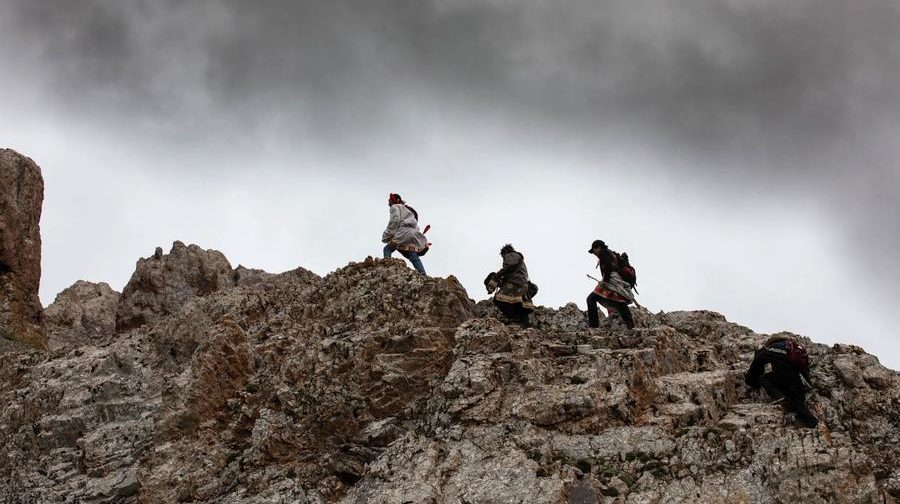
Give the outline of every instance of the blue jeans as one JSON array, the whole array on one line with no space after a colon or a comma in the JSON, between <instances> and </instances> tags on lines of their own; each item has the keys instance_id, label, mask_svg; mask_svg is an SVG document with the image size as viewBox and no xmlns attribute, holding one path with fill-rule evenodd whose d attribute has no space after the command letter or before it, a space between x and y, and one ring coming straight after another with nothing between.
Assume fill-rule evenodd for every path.
<instances>
[{"instance_id":1,"label":"blue jeans","mask_svg":"<svg viewBox=\"0 0 900 504\"><path fill-rule=\"evenodd\" d=\"M400 250L401 255L408 259L416 270L422 275L426 275L424 267L417 253L413 251L408 251ZM390 258L393 252L397 250L392 244L388 244L383 248L384 258Z\"/></svg>"}]
</instances>

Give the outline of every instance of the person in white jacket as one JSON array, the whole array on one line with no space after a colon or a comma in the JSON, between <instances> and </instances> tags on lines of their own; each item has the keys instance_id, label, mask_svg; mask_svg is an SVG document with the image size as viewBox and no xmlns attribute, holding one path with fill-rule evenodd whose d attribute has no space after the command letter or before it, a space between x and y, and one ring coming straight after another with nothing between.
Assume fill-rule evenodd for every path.
<instances>
[{"instance_id":1,"label":"person in white jacket","mask_svg":"<svg viewBox=\"0 0 900 504\"><path fill-rule=\"evenodd\" d=\"M384 248L384 258L390 258L394 251L399 251L413 266L421 275L427 275L419 255L428 248L427 239L418 227L418 213L411 207L407 206L399 194L390 193L388 201L390 212L390 216L388 224L382 235L382 242L386 244Z\"/></svg>"}]
</instances>

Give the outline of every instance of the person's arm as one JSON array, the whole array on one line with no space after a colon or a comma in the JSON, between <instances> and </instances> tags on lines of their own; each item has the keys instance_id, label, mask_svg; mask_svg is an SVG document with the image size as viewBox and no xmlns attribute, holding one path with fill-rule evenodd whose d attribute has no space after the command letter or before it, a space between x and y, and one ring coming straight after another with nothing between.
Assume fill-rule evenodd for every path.
<instances>
[{"instance_id":1,"label":"person's arm","mask_svg":"<svg viewBox=\"0 0 900 504\"><path fill-rule=\"evenodd\" d=\"M509 253L503 256L503 264L501 269L496 272L496 277L502 280L505 276L507 274L513 271L518 268L524 258L521 255L513 252L514 253Z\"/></svg>"},{"instance_id":2,"label":"person's arm","mask_svg":"<svg viewBox=\"0 0 900 504\"><path fill-rule=\"evenodd\" d=\"M493 294L496 290L498 286L496 278L496 273L492 272L484 279L484 284L488 294Z\"/></svg>"},{"instance_id":3,"label":"person's arm","mask_svg":"<svg viewBox=\"0 0 900 504\"><path fill-rule=\"evenodd\" d=\"M400 224L400 212L399 205L392 205L390 208L389 221L385 230L382 236L382 243L388 243L393 237Z\"/></svg>"},{"instance_id":4,"label":"person's arm","mask_svg":"<svg viewBox=\"0 0 900 504\"><path fill-rule=\"evenodd\" d=\"M765 365L772 360L771 359L769 353L763 348L756 350L753 360L749 369L745 374L745 381L750 387L755 388L760 387L759 379L765 369Z\"/></svg>"},{"instance_id":5,"label":"person's arm","mask_svg":"<svg viewBox=\"0 0 900 504\"><path fill-rule=\"evenodd\" d=\"M812 388L812 384L810 375L810 371L809 367L806 368L800 371L800 373L804 379L806 383L804 384L806 385L810 388Z\"/></svg>"},{"instance_id":6,"label":"person's arm","mask_svg":"<svg viewBox=\"0 0 900 504\"><path fill-rule=\"evenodd\" d=\"M612 252L608 249L602 250L599 258L600 260L600 268L602 276L602 281L609 281L609 278L612 272L613 260Z\"/></svg>"}]
</instances>

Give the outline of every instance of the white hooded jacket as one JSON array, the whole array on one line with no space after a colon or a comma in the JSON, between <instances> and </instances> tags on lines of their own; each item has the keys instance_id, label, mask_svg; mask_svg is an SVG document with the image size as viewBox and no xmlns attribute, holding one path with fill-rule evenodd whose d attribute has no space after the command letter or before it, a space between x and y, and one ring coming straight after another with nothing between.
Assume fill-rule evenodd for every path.
<instances>
[{"instance_id":1,"label":"white hooded jacket","mask_svg":"<svg viewBox=\"0 0 900 504\"><path fill-rule=\"evenodd\" d=\"M391 244L399 250L414 251L418 253L428 247L427 238L420 232L416 218L414 213L403 204L395 204L390 206L390 216L388 224L382 235L382 242Z\"/></svg>"}]
</instances>

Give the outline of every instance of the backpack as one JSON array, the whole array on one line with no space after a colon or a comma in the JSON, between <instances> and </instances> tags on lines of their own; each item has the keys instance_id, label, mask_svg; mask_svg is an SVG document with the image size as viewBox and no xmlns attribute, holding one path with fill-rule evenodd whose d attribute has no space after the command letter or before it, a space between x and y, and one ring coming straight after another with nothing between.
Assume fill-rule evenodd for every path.
<instances>
[{"instance_id":1,"label":"backpack","mask_svg":"<svg viewBox=\"0 0 900 504\"><path fill-rule=\"evenodd\" d=\"M771 346L776 348L780 353L784 353L786 362L792 367L798 371L802 371L809 368L809 358L806 349L796 340L792 338L776 341Z\"/></svg>"},{"instance_id":2,"label":"backpack","mask_svg":"<svg viewBox=\"0 0 900 504\"><path fill-rule=\"evenodd\" d=\"M528 283L527 292L527 296L529 299L533 299L537 294L539 289L537 285L530 281Z\"/></svg>"},{"instance_id":3,"label":"backpack","mask_svg":"<svg viewBox=\"0 0 900 504\"><path fill-rule=\"evenodd\" d=\"M630 264L627 252L620 254L614 252L616 259L617 269L622 279L626 282L633 288L636 286L636 269Z\"/></svg>"},{"instance_id":4,"label":"backpack","mask_svg":"<svg viewBox=\"0 0 900 504\"><path fill-rule=\"evenodd\" d=\"M800 343L793 339L786 340L787 354L787 362L800 371L809 368L809 358L806 350Z\"/></svg>"}]
</instances>

